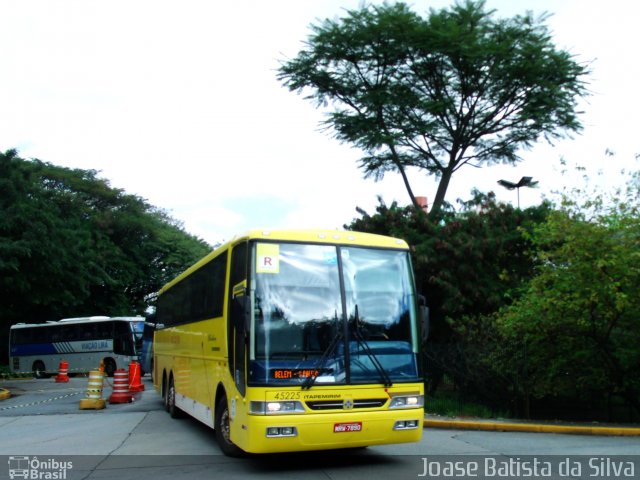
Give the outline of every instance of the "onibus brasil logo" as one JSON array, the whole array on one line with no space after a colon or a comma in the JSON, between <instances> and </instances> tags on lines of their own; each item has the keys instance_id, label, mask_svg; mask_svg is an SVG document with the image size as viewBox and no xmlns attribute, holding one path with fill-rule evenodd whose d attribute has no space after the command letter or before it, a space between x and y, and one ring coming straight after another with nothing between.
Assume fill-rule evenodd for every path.
<instances>
[{"instance_id":1,"label":"onibus brasil logo","mask_svg":"<svg viewBox=\"0 0 640 480\"><path fill-rule=\"evenodd\" d=\"M55 459L49 458L41 460L37 457L21 456L9 456L8 463L10 479L20 478L38 480L63 480L67 479L67 471L73 468L72 461L60 461Z\"/></svg>"}]
</instances>

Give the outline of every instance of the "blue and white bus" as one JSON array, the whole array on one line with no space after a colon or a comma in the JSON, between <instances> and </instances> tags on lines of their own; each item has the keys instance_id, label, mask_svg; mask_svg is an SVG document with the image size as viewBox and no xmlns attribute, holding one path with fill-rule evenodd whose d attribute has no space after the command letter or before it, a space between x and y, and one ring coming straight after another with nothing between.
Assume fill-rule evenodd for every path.
<instances>
[{"instance_id":1,"label":"blue and white bus","mask_svg":"<svg viewBox=\"0 0 640 480\"><path fill-rule=\"evenodd\" d=\"M95 316L91 317L72 318L38 324L27 324L21 323L11 326L9 338L10 366L12 372L17 373L32 372L35 378L44 378L57 372L61 360L69 361L69 373L84 373L99 367L101 361L104 362L105 373L111 377L117 368L127 368L131 360L137 360L142 347L142 336L144 325L144 317L116 317Z\"/></svg>"}]
</instances>

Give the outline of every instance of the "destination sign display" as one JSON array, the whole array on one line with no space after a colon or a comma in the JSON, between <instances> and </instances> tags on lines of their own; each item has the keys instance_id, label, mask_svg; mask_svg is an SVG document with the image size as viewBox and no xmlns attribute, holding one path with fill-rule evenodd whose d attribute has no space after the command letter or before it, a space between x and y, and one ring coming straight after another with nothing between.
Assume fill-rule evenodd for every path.
<instances>
[{"instance_id":1,"label":"destination sign display","mask_svg":"<svg viewBox=\"0 0 640 480\"><path fill-rule=\"evenodd\" d=\"M276 379L304 379L313 376L317 376L330 374L334 371L331 369L301 369L280 368L276 369L270 369L271 378Z\"/></svg>"}]
</instances>

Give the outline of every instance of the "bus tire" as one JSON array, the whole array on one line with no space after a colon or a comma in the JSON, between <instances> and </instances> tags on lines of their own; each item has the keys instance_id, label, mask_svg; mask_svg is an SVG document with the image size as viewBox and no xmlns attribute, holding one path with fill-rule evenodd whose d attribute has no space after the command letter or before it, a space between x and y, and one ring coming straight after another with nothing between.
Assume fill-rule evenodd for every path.
<instances>
[{"instance_id":1,"label":"bus tire","mask_svg":"<svg viewBox=\"0 0 640 480\"><path fill-rule=\"evenodd\" d=\"M38 379L42 379L47 378L46 369L44 363L40 360L38 360L33 363L32 370L34 378Z\"/></svg>"},{"instance_id":2,"label":"bus tire","mask_svg":"<svg viewBox=\"0 0 640 480\"><path fill-rule=\"evenodd\" d=\"M246 453L233 443L230 438L230 420L228 404L226 396L222 395L218 401L215 411L214 428L217 441L223 453L228 456L233 457L240 457Z\"/></svg>"},{"instance_id":3,"label":"bus tire","mask_svg":"<svg viewBox=\"0 0 640 480\"><path fill-rule=\"evenodd\" d=\"M167 410L172 418L176 419L184 417L182 410L175 404L176 394L174 382L172 375L170 376L167 392L167 398L166 402Z\"/></svg>"},{"instance_id":4,"label":"bus tire","mask_svg":"<svg viewBox=\"0 0 640 480\"><path fill-rule=\"evenodd\" d=\"M115 361L111 358L105 358L104 361L104 371L105 375L109 377L113 377L116 370L116 365Z\"/></svg>"},{"instance_id":5,"label":"bus tire","mask_svg":"<svg viewBox=\"0 0 640 480\"><path fill-rule=\"evenodd\" d=\"M168 389L167 387L168 381L166 371L163 372L161 392L162 396L162 401L165 409L168 413L167 391Z\"/></svg>"}]
</instances>

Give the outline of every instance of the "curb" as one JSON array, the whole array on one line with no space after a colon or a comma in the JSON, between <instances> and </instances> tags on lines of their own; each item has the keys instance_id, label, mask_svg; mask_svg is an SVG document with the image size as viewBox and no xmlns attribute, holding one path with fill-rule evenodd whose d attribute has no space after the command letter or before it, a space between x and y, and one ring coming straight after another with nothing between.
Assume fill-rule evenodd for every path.
<instances>
[{"instance_id":1,"label":"curb","mask_svg":"<svg viewBox=\"0 0 640 480\"><path fill-rule=\"evenodd\" d=\"M0 388L0 401L3 400L7 399L11 397L11 393L10 391L3 388Z\"/></svg>"},{"instance_id":2,"label":"curb","mask_svg":"<svg viewBox=\"0 0 640 480\"><path fill-rule=\"evenodd\" d=\"M528 432L543 433L577 434L586 435L617 436L640 436L640 428L632 427L616 427L594 426L566 425L537 424L533 423L517 423L484 421L462 420L455 419L443 420L425 418L423 424L424 428L435 428L488 431Z\"/></svg>"}]
</instances>

